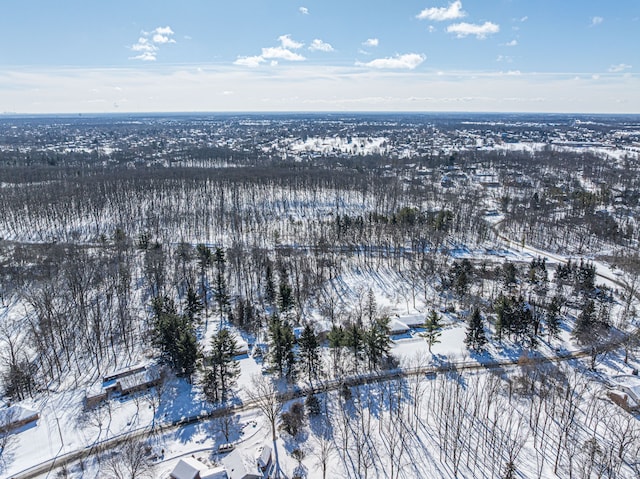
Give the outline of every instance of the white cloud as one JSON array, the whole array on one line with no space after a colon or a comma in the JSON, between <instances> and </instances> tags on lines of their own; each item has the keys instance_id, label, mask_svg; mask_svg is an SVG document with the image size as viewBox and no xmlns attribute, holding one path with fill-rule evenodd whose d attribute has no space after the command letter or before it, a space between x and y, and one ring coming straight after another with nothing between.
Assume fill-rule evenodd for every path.
<instances>
[{"instance_id":1,"label":"white cloud","mask_svg":"<svg viewBox=\"0 0 640 479\"><path fill-rule=\"evenodd\" d=\"M319 39L314 39L309 47L309 50L314 51L330 52L334 51L334 49L331 44L325 42Z\"/></svg>"},{"instance_id":2,"label":"white cloud","mask_svg":"<svg viewBox=\"0 0 640 479\"><path fill-rule=\"evenodd\" d=\"M591 25L592 27L595 26L602 24L604 20L604 18L600 16L595 16L591 18Z\"/></svg>"},{"instance_id":3,"label":"white cloud","mask_svg":"<svg viewBox=\"0 0 640 479\"><path fill-rule=\"evenodd\" d=\"M363 42L363 44L364 46L369 47L377 47L379 44L379 39L377 38L370 38Z\"/></svg>"},{"instance_id":4,"label":"white cloud","mask_svg":"<svg viewBox=\"0 0 640 479\"><path fill-rule=\"evenodd\" d=\"M287 34L288 35L282 35L277 39L281 42L281 46L286 49L298 49L304 46L304 43L297 42L291 39L291 35Z\"/></svg>"},{"instance_id":5,"label":"white cloud","mask_svg":"<svg viewBox=\"0 0 640 479\"><path fill-rule=\"evenodd\" d=\"M619 73L632 68L632 66L627 64L621 63L622 64L615 65L611 65L611 66L608 70L609 72L614 73Z\"/></svg>"},{"instance_id":6,"label":"white cloud","mask_svg":"<svg viewBox=\"0 0 640 479\"><path fill-rule=\"evenodd\" d=\"M519 45L516 39L513 39L505 44L505 46L512 47Z\"/></svg>"},{"instance_id":7,"label":"white cloud","mask_svg":"<svg viewBox=\"0 0 640 479\"><path fill-rule=\"evenodd\" d=\"M253 68L258 67L260 64L265 62L265 59L261 56L246 56L244 57L238 57L234 62L235 65L245 66Z\"/></svg>"},{"instance_id":8,"label":"white cloud","mask_svg":"<svg viewBox=\"0 0 640 479\"><path fill-rule=\"evenodd\" d=\"M154 61L157 59L156 54L155 52L144 52L139 55L131 57L129 58L131 59L145 61Z\"/></svg>"},{"instance_id":9,"label":"white cloud","mask_svg":"<svg viewBox=\"0 0 640 479\"><path fill-rule=\"evenodd\" d=\"M364 66L379 69L408 69L412 70L414 69L426 60L426 56L421 54L409 53L410 54L397 55L394 57L379 58L366 63L356 62L356 66Z\"/></svg>"},{"instance_id":10,"label":"white cloud","mask_svg":"<svg viewBox=\"0 0 640 479\"><path fill-rule=\"evenodd\" d=\"M278 39L282 45L279 46L262 48L261 55L253 56L239 56L234 62L235 65L245 66L254 68L271 59L270 65L275 67L278 63L278 59L290 61L303 61L307 59L303 56L290 50L301 48L305 44L294 41L289 34L286 35L281 35ZM326 46L323 48L332 47L328 44L320 43Z\"/></svg>"},{"instance_id":11,"label":"white cloud","mask_svg":"<svg viewBox=\"0 0 640 479\"><path fill-rule=\"evenodd\" d=\"M301 61L305 60L305 57L292 51L282 47L269 47L264 49L263 47L261 57L264 59L281 59L291 61Z\"/></svg>"},{"instance_id":12,"label":"white cloud","mask_svg":"<svg viewBox=\"0 0 640 479\"><path fill-rule=\"evenodd\" d=\"M300 7L299 8L299 12L304 15L309 15L309 11L307 7L302 6Z\"/></svg>"},{"instance_id":13,"label":"white cloud","mask_svg":"<svg viewBox=\"0 0 640 479\"><path fill-rule=\"evenodd\" d=\"M525 22L528 20L528 16L524 16L520 18L520 22L524 23Z\"/></svg>"},{"instance_id":14,"label":"white cloud","mask_svg":"<svg viewBox=\"0 0 640 479\"><path fill-rule=\"evenodd\" d=\"M174 33L170 26L165 26L167 27L157 27L153 32L153 33L157 33L163 35L173 35Z\"/></svg>"},{"instance_id":15,"label":"white cloud","mask_svg":"<svg viewBox=\"0 0 640 479\"><path fill-rule=\"evenodd\" d=\"M137 43L133 44L130 49L135 52L140 52L140 54L129 58L131 59L146 61L155 61L157 58L157 54L159 49L159 45L167 44L176 42L172 37L174 33L170 26L158 27L150 32L142 31Z\"/></svg>"},{"instance_id":16,"label":"white cloud","mask_svg":"<svg viewBox=\"0 0 640 479\"><path fill-rule=\"evenodd\" d=\"M159 34L157 33L153 35L152 40L154 43L159 44L172 43L176 43L175 40L165 35Z\"/></svg>"},{"instance_id":17,"label":"white cloud","mask_svg":"<svg viewBox=\"0 0 640 479\"><path fill-rule=\"evenodd\" d=\"M465 16L467 14L462 9L462 2L458 0L452 3L447 7L433 7L422 10L416 17L421 20L443 21L457 19Z\"/></svg>"},{"instance_id":18,"label":"white cloud","mask_svg":"<svg viewBox=\"0 0 640 479\"><path fill-rule=\"evenodd\" d=\"M468 23L464 22L450 25L446 28L448 33L455 33L458 38L462 38L471 35L475 35L479 39L483 39L492 34L498 33L500 29L498 25L488 21L481 25Z\"/></svg>"}]
</instances>

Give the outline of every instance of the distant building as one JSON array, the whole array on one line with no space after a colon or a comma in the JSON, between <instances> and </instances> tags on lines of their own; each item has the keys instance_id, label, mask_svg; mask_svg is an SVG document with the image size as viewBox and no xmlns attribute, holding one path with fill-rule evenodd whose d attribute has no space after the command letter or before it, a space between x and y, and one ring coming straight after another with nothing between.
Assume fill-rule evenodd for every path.
<instances>
[{"instance_id":1,"label":"distant building","mask_svg":"<svg viewBox=\"0 0 640 479\"><path fill-rule=\"evenodd\" d=\"M199 461L194 458L187 457L179 460L179 461L170 474L171 478L176 479L201 479L200 471L206 469L206 465Z\"/></svg>"},{"instance_id":2,"label":"distant building","mask_svg":"<svg viewBox=\"0 0 640 479\"><path fill-rule=\"evenodd\" d=\"M162 370L156 365L137 365L132 367L127 368L110 373L104 376L102 384L97 384L90 388L85 393L85 408L89 409L108 399L113 396L128 395L136 392L145 391L159 384L162 379Z\"/></svg>"},{"instance_id":3,"label":"distant building","mask_svg":"<svg viewBox=\"0 0 640 479\"><path fill-rule=\"evenodd\" d=\"M20 405L13 405L0 410L0 433L4 433L13 431L30 423L37 421L40 417L39 412Z\"/></svg>"},{"instance_id":4,"label":"distant building","mask_svg":"<svg viewBox=\"0 0 640 479\"><path fill-rule=\"evenodd\" d=\"M391 319L388 325L389 329L391 335L399 335L408 333L410 331L410 327L404 322L394 318L395 319Z\"/></svg>"},{"instance_id":5,"label":"distant building","mask_svg":"<svg viewBox=\"0 0 640 479\"><path fill-rule=\"evenodd\" d=\"M611 394L613 400L624 408L630 411L640 411L640 377L633 375L622 375L614 377L616 388L619 392L618 394L614 393Z\"/></svg>"},{"instance_id":6,"label":"distant building","mask_svg":"<svg viewBox=\"0 0 640 479\"><path fill-rule=\"evenodd\" d=\"M178 464L174 468L170 474L171 479L227 479L228 477L224 467L221 466L210 468L208 466L196 459L191 457L187 457L179 460Z\"/></svg>"},{"instance_id":7,"label":"distant building","mask_svg":"<svg viewBox=\"0 0 640 479\"><path fill-rule=\"evenodd\" d=\"M270 466L272 461L271 454L271 448L268 446L263 446L256 451L256 455L253 461L249 460L245 457L237 450L233 451L221 460L229 479L260 479L264 477L266 472Z\"/></svg>"}]
</instances>

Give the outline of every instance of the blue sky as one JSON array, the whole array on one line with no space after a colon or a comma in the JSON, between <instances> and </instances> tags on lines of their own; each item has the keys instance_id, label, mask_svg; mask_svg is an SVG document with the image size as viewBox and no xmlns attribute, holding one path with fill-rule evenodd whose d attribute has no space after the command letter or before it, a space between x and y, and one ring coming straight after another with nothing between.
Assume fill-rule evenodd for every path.
<instances>
[{"instance_id":1,"label":"blue sky","mask_svg":"<svg viewBox=\"0 0 640 479\"><path fill-rule=\"evenodd\" d=\"M84 0L2 0L0 26L0 111L24 113L149 111L507 111L640 113L640 0L433 0L396 2L377 0L237 0L233 1L199 0Z\"/></svg>"}]
</instances>

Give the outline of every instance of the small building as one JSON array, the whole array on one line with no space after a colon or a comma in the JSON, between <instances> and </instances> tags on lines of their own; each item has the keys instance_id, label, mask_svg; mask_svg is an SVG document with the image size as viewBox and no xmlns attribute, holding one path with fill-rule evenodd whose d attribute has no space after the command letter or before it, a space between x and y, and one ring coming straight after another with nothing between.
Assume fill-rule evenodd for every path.
<instances>
[{"instance_id":1,"label":"small building","mask_svg":"<svg viewBox=\"0 0 640 479\"><path fill-rule=\"evenodd\" d=\"M409 326L405 323L395 318L390 320L389 325L390 335L399 335L408 333L410 330Z\"/></svg>"},{"instance_id":2,"label":"small building","mask_svg":"<svg viewBox=\"0 0 640 479\"><path fill-rule=\"evenodd\" d=\"M423 327L426 320L424 314L415 314L411 315L407 315L399 316L397 319L411 328L416 328Z\"/></svg>"},{"instance_id":3,"label":"small building","mask_svg":"<svg viewBox=\"0 0 640 479\"><path fill-rule=\"evenodd\" d=\"M227 473L229 479L261 479L264 474L258 467L257 462L250 462L236 449L230 453L225 457L221 459L221 461Z\"/></svg>"},{"instance_id":4,"label":"small building","mask_svg":"<svg viewBox=\"0 0 640 479\"><path fill-rule=\"evenodd\" d=\"M171 478L176 479L201 479L201 472L207 469L206 465L192 457L186 457L179 460L179 461L170 474Z\"/></svg>"},{"instance_id":5,"label":"small building","mask_svg":"<svg viewBox=\"0 0 640 479\"><path fill-rule=\"evenodd\" d=\"M621 375L613 378L615 382L616 388L620 393L616 395L621 406L630 411L640 411L640 377L633 375Z\"/></svg>"},{"instance_id":6,"label":"small building","mask_svg":"<svg viewBox=\"0 0 640 479\"><path fill-rule=\"evenodd\" d=\"M145 370L148 366L145 364L138 364L110 372L103 376L103 383L108 383L115 380L138 373Z\"/></svg>"},{"instance_id":7,"label":"small building","mask_svg":"<svg viewBox=\"0 0 640 479\"><path fill-rule=\"evenodd\" d=\"M200 461L192 457L186 457L179 460L178 464L174 468L170 474L170 477L174 479L227 479L227 474L225 468L221 466L210 468Z\"/></svg>"},{"instance_id":8,"label":"small building","mask_svg":"<svg viewBox=\"0 0 640 479\"><path fill-rule=\"evenodd\" d=\"M255 456L256 462L258 467L263 473L267 471L271 464L272 460L271 447L267 445L262 445L257 448Z\"/></svg>"},{"instance_id":9,"label":"small building","mask_svg":"<svg viewBox=\"0 0 640 479\"><path fill-rule=\"evenodd\" d=\"M5 433L13 431L33 422L37 421L40 417L39 412L23 406L17 405L13 405L0 410L0 433Z\"/></svg>"},{"instance_id":10,"label":"small building","mask_svg":"<svg viewBox=\"0 0 640 479\"><path fill-rule=\"evenodd\" d=\"M105 375L103 383L94 385L85 391L85 408L90 409L107 400L114 396L120 396L148 390L158 385L162 380L163 374L161 369L156 365L138 365Z\"/></svg>"},{"instance_id":11,"label":"small building","mask_svg":"<svg viewBox=\"0 0 640 479\"><path fill-rule=\"evenodd\" d=\"M209 469L200 472L200 479L228 479L228 477L225 468L222 466Z\"/></svg>"}]
</instances>

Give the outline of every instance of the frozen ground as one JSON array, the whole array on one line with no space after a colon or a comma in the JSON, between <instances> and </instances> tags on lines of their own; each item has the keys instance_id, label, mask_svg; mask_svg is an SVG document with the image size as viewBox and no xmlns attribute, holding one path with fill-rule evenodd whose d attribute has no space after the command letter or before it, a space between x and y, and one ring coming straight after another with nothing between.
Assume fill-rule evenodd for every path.
<instances>
[{"instance_id":1,"label":"frozen ground","mask_svg":"<svg viewBox=\"0 0 640 479\"><path fill-rule=\"evenodd\" d=\"M72 451L92 447L105 440L136 431L150 431L159 425L204 413L212 408L204 400L199 387L174 378L163 388L158 404L156 391L110 401L105 405L88 412L83 409L84 389L60 392L52 391L24 404L41 412L41 419L11 435L0 462L3 477L13 477L33 466ZM419 356L423 363L437 365L445 363L472 364L517 360L523 350L508 345L492 346L483 354L470 354L464 346L465 327L464 318L457 314L445 314L441 342L433 346L432 355L428 352L426 343L415 331L395 337L391 353L404 365L413 364ZM215 419L201 422L150 436L157 459L155 466L155 477L166 477L181 456L194 455L213 465L218 460L217 447L226 441L219 432ZM391 276L380 276L372 283L370 275L356 272L342 279L345 295L354 297L372 285L380 309L397 316L423 314L429 307L419 297L415 309L407 294L390 293L394 290L391 286L398 279ZM257 446L270 442L269 427L255 409L234 415L236 447L251 454ZM307 457L301 462L308 478L321 478L313 450L313 438L317 436L312 424L306 432L306 440L281 437L278 441L282 469L289 475L298 465L289 454L299 442L307 451ZM464 247L450 250L454 257L475 259L500 257L526 262L535 256L547 257L550 262L564 261L565 258L526 246L522 248L511 244L512 248L478 251L470 251ZM623 363L621 354L613 353L599 360L598 377L602 379L619 374L626 374L640 365L634 358L628 365ZM238 399L242 400L253 376L261 373L262 367L251 356L240 357L241 373L238 386ZM570 339L569 328L564 328L559 339L549 344L543 341L538 352L545 356L553 356L560 350L566 351L575 350ZM439 467L438 457L431 457L433 464L428 463L428 456L421 459L430 477L453 477L450 467ZM426 427L413 439L426 450L437 451L437 441L432 428ZM79 465L72 466L71 477L101 477L96 464L88 460L83 471L78 470ZM619 279L607 264L595 263L601 280L615 286ZM330 472L341 477L349 467L344 456L337 454L331 459ZM535 454L528 445L524 450L531 461ZM385 422L383 415L373 419L374 429L378 421ZM216 321L210 321L210 328L217 328ZM400 477L417 477L408 472ZM523 477L532 477L525 469ZM379 461L385 464L386 459L380 456ZM54 477L48 473L40 477Z\"/></svg>"}]
</instances>

